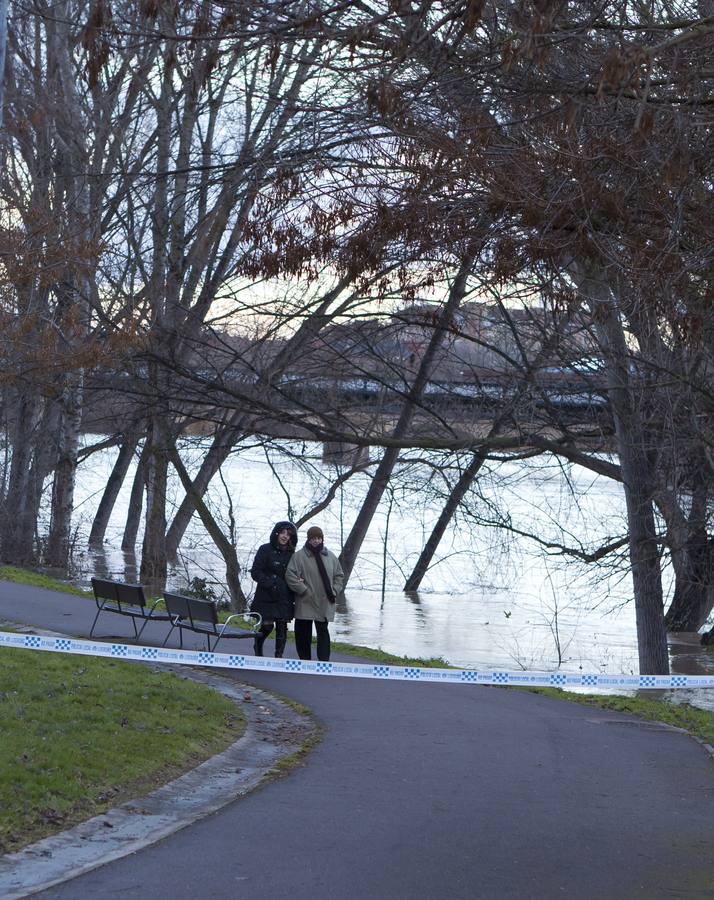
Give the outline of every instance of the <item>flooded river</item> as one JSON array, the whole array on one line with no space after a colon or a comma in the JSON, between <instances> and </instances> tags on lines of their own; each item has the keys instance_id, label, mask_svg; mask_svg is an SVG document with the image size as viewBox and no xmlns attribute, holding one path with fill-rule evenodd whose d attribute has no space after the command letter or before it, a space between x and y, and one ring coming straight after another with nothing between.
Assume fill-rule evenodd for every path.
<instances>
[{"instance_id":1,"label":"flooded river","mask_svg":"<svg viewBox=\"0 0 714 900\"><path fill-rule=\"evenodd\" d=\"M637 673L637 652L634 608L626 566L597 569L558 552L562 543L588 550L623 533L624 500L619 485L573 466L566 477L559 467L546 468L531 462L509 462L492 467L479 482L479 495L448 532L418 593L407 595L401 590L441 508L429 491L414 489L429 470L415 466L402 474L405 486L386 499L374 520L332 630L335 639L377 648L399 655L440 658L463 667L578 672ZM256 547L267 539L273 523L289 514L296 519L321 499L335 473L334 467L321 462L319 445L287 445L302 462L293 462L253 444L230 458L210 489L210 507L226 529L233 514L239 558L245 572L242 588L250 594L253 588L248 572ZM116 452L104 451L91 456L79 472L76 497L77 581L85 586L93 573L136 581L139 559L120 550L132 473L121 492L102 553L82 550ZM183 542L180 557L170 573L169 586L180 591L194 577L205 578L218 595L223 595L223 563L198 521L194 520ZM352 478L327 509L310 521L323 527L327 545L338 553L368 486L367 475ZM670 643L672 671L689 674L711 674L714 670L714 650L701 648L696 635L678 635ZM487 525L505 511L516 534ZM714 709L714 691L697 692L696 703ZM182 498L178 482L171 482L171 504Z\"/></svg>"}]
</instances>

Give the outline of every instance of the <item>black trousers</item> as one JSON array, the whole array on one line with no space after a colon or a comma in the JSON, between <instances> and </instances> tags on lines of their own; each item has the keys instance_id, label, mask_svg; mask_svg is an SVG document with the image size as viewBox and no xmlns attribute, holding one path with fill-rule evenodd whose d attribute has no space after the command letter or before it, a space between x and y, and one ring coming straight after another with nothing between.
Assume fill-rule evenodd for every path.
<instances>
[{"instance_id":1,"label":"black trousers","mask_svg":"<svg viewBox=\"0 0 714 900\"><path fill-rule=\"evenodd\" d=\"M314 620L296 618L294 624L294 633L296 648L299 658L305 660L311 660L312 625ZM330 644L329 623L325 621L314 621L317 637L317 658L321 661L328 661L330 657Z\"/></svg>"},{"instance_id":2,"label":"black trousers","mask_svg":"<svg viewBox=\"0 0 714 900\"><path fill-rule=\"evenodd\" d=\"M254 651L256 655L262 656L264 642L271 634L274 626L276 631L275 646L275 657L282 657L286 646L288 629L287 620L275 619L277 620L264 620L262 623L258 633L254 639Z\"/></svg>"}]
</instances>

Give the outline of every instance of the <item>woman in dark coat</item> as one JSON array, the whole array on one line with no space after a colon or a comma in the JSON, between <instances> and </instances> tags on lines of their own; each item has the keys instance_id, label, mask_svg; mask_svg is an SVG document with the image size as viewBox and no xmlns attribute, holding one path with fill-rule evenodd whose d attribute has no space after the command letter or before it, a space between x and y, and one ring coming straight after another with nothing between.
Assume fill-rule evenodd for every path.
<instances>
[{"instance_id":1,"label":"woman in dark coat","mask_svg":"<svg viewBox=\"0 0 714 900\"><path fill-rule=\"evenodd\" d=\"M269 542L260 546L256 554L251 570L251 576L257 583L255 594L251 604L251 610L260 613L263 621L259 632L254 641L254 653L262 657L264 641L271 634L274 624L276 629L275 650L275 658L282 658L287 639L287 623L294 617L294 598L285 581L285 572L297 544L297 532L295 527L290 521L280 521L273 527Z\"/></svg>"}]
</instances>

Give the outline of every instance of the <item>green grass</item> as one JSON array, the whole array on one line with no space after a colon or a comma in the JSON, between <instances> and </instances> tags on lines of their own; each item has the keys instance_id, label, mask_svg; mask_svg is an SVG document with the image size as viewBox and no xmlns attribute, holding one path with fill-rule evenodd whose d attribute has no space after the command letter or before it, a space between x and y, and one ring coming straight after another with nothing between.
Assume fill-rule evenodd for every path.
<instances>
[{"instance_id":1,"label":"green grass","mask_svg":"<svg viewBox=\"0 0 714 900\"><path fill-rule=\"evenodd\" d=\"M424 668L453 668L442 658L435 657L427 659L423 659L394 655L378 649L331 641L331 651L348 655L360 657L373 661L390 665L401 666L414 666Z\"/></svg>"},{"instance_id":2,"label":"green grass","mask_svg":"<svg viewBox=\"0 0 714 900\"><path fill-rule=\"evenodd\" d=\"M23 584L45 589L85 597L92 597L91 593L80 589L70 584L58 580L48 575L12 566L0 566L0 581Z\"/></svg>"},{"instance_id":3,"label":"green grass","mask_svg":"<svg viewBox=\"0 0 714 900\"><path fill-rule=\"evenodd\" d=\"M127 798L147 793L227 746L241 735L245 726L239 706L208 687L134 663L5 648L0 654L0 713L3 734L0 743L0 853L11 851L39 838L97 814Z\"/></svg>"}]
</instances>

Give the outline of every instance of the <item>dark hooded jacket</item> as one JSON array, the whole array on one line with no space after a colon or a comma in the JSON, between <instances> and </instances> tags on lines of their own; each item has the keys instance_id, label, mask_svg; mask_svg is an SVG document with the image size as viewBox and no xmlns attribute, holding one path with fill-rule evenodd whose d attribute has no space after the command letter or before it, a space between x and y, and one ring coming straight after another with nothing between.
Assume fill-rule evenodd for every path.
<instances>
[{"instance_id":1,"label":"dark hooded jacket","mask_svg":"<svg viewBox=\"0 0 714 900\"><path fill-rule=\"evenodd\" d=\"M295 527L290 521L280 521L273 527L269 542L260 546L256 554L251 570L251 576L257 585L254 597L251 603L251 610L259 613L267 620L292 620L294 613L294 598L285 581L285 571L297 545L297 532ZM290 538L285 550L281 549L278 540L278 532L286 527L290 533Z\"/></svg>"}]
</instances>

